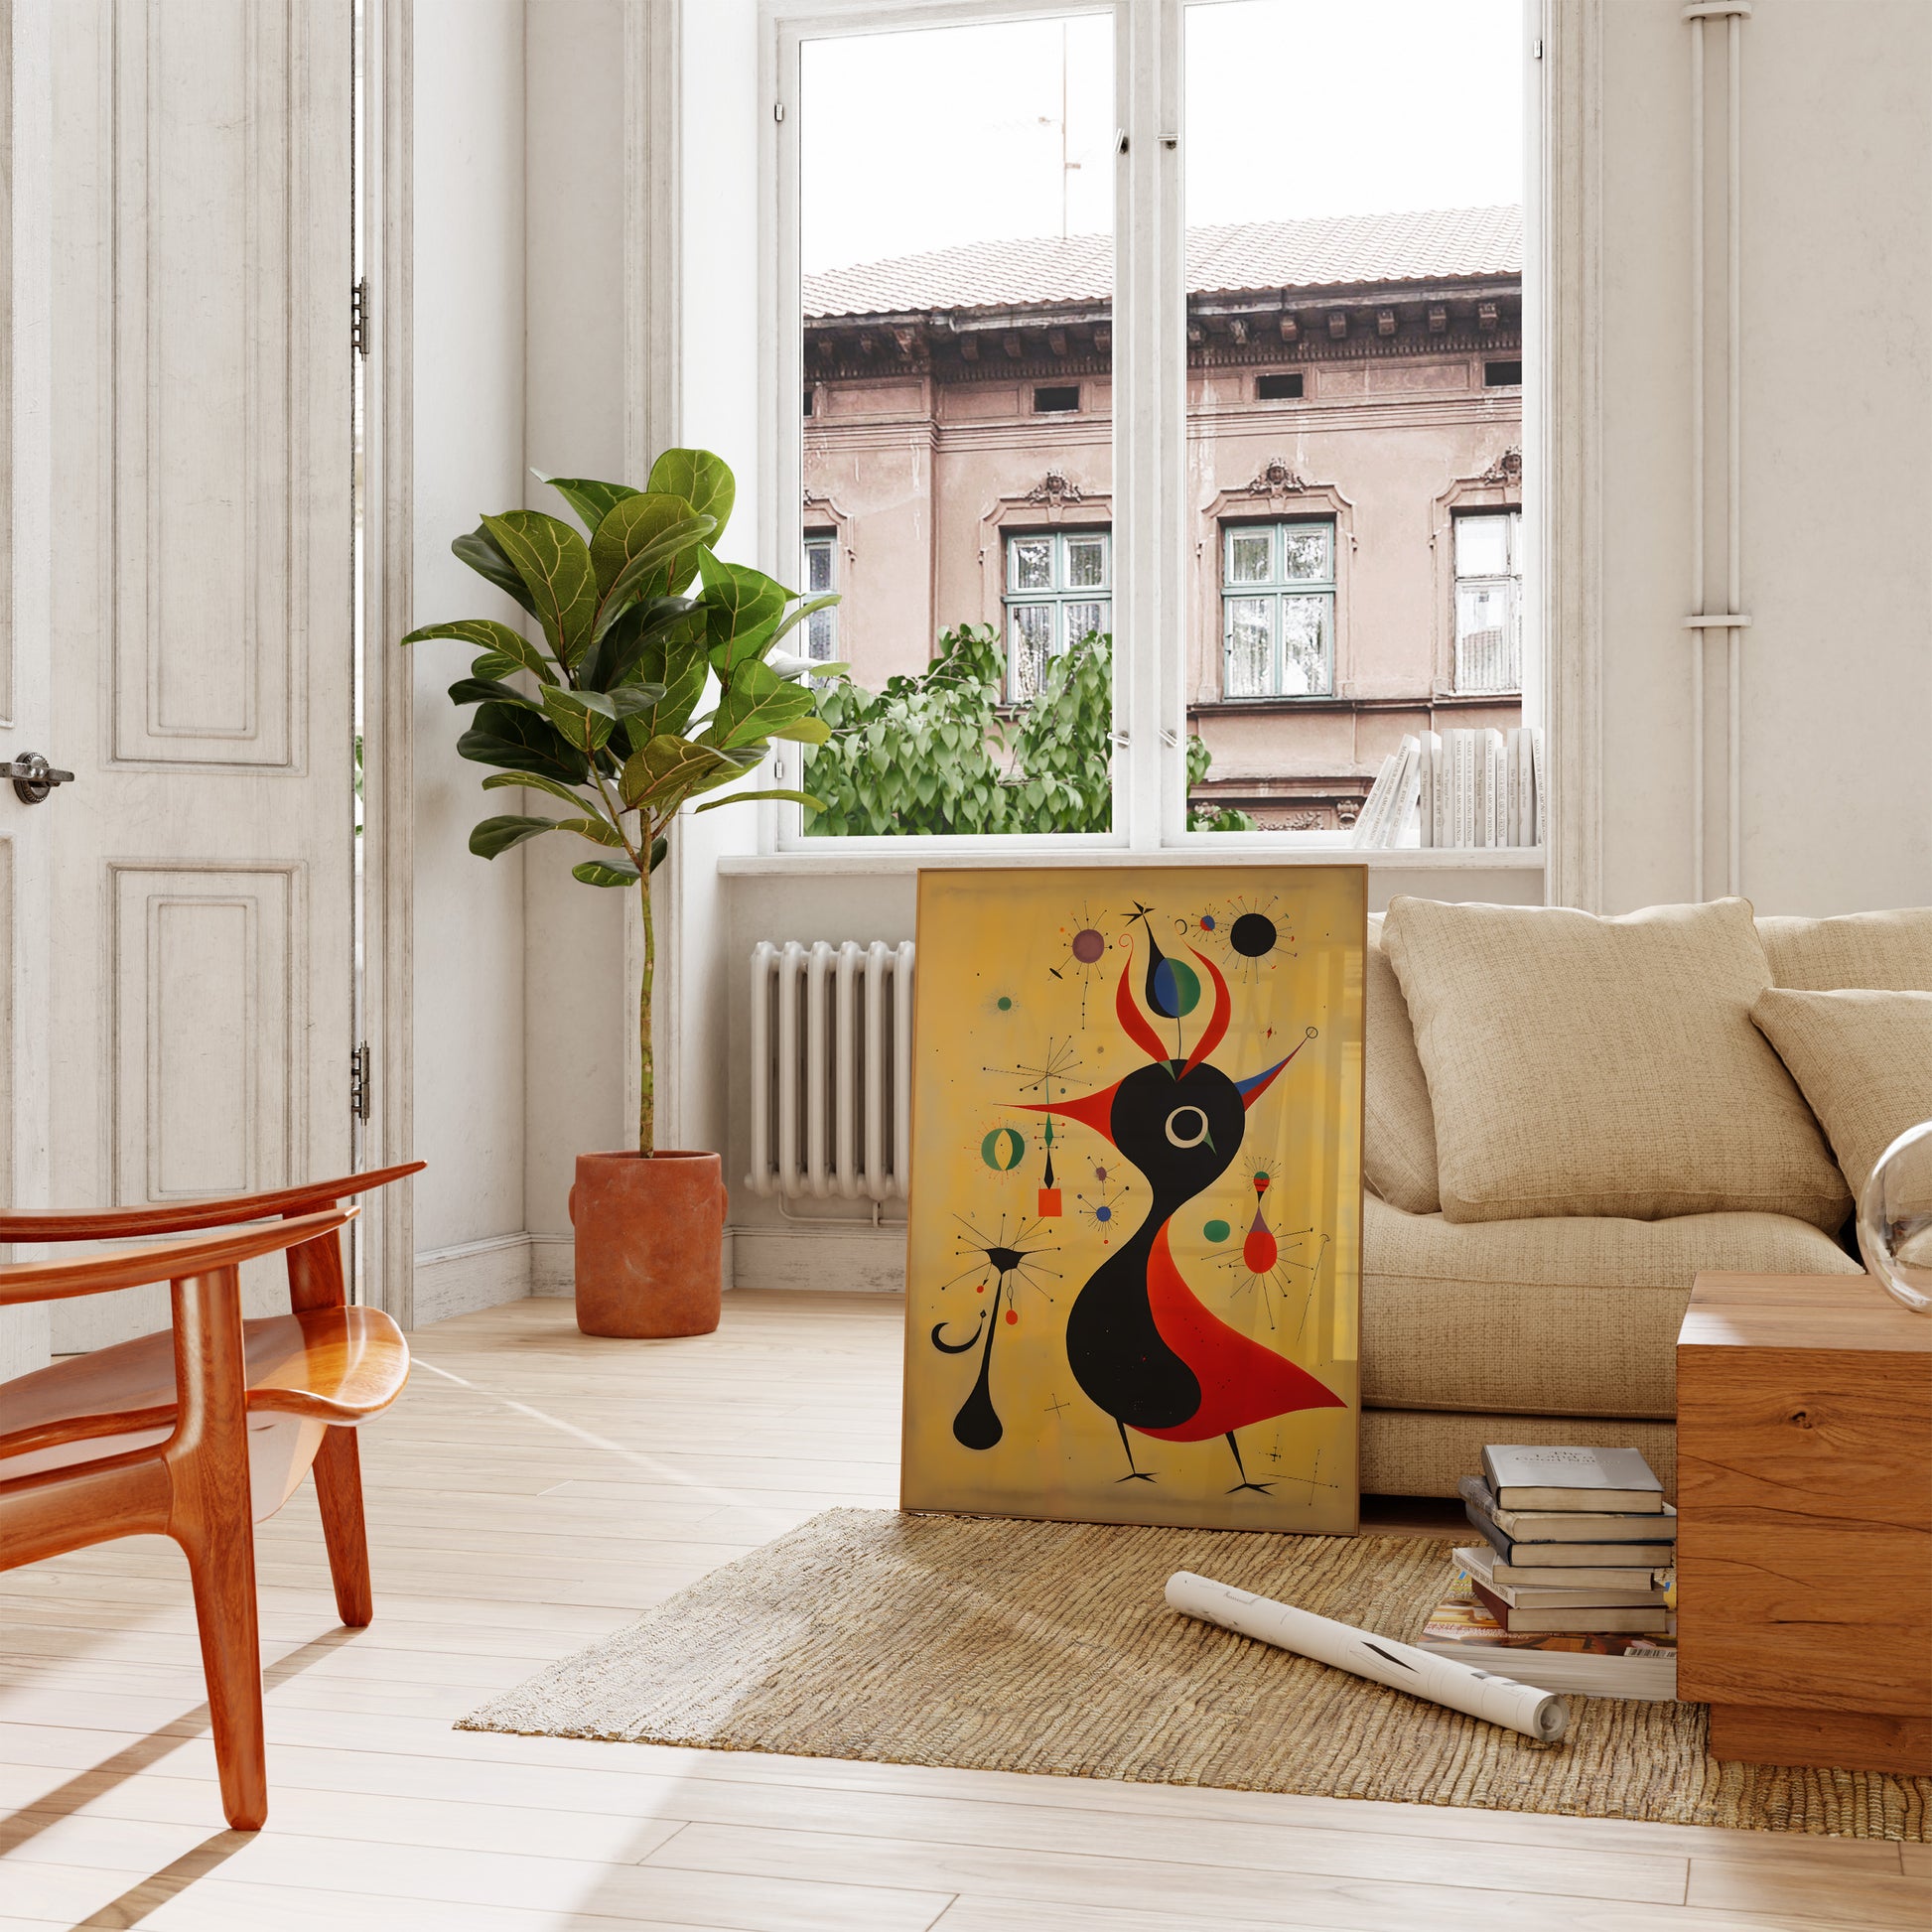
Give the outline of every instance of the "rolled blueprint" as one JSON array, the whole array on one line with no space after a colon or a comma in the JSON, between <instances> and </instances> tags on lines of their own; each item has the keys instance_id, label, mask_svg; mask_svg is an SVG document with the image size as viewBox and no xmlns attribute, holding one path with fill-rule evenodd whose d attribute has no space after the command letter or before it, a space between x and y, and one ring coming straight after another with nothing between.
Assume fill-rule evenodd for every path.
<instances>
[{"instance_id":1,"label":"rolled blueprint","mask_svg":"<svg viewBox=\"0 0 1932 1932\"><path fill-rule=\"evenodd\" d=\"M1567 1727L1568 1708L1559 1696L1190 1573L1180 1572L1169 1578L1165 1599L1173 1609L1548 1742L1558 1741Z\"/></svg>"}]
</instances>

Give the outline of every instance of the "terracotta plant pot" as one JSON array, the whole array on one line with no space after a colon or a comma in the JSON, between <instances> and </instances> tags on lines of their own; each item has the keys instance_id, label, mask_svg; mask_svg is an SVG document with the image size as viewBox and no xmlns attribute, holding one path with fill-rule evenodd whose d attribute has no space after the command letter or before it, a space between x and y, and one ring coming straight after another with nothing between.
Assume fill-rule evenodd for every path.
<instances>
[{"instance_id":1,"label":"terracotta plant pot","mask_svg":"<svg viewBox=\"0 0 1932 1932\"><path fill-rule=\"evenodd\" d=\"M634 1338L688 1336L713 1332L721 1319L722 1243L727 1203L719 1154L662 1149L649 1158L631 1152L579 1155L569 1208L576 1235L576 1314L580 1330L589 1335Z\"/></svg>"}]
</instances>

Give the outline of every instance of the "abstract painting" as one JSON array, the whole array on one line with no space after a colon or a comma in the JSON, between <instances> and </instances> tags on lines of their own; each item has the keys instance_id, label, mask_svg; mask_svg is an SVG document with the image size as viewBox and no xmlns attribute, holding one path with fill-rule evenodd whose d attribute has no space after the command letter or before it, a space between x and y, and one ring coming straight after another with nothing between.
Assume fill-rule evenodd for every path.
<instances>
[{"instance_id":1,"label":"abstract painting","mask_svg":"<svg viewBox=\"0 0 1932 1932\"><path fill-rule=\"evenodd\" d=\"M1334 1533L1357 1527L1363 963L1367 877L1362 867L1193 865L919 873L901 1501L905 1508L1083 1521Z\"/></svg>"}]
</instances>

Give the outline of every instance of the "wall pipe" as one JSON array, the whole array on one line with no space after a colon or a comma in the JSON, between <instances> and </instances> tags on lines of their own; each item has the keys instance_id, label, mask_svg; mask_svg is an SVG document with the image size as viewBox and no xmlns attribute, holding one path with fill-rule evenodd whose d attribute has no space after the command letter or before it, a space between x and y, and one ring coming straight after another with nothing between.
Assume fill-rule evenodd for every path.
<instances>
[{"instance_id":1,"label":"wall pipe","mask_svg":"<svg viewBox=\"0 0 1932 1932\"><path fill-rule=\"evenodd\" d=\"M1694 897L1701 901L1706 895L1706 686L1708 675L1707 630L1721 628L1726 633L1726 893L1741 892L1741 631L1751 621L1741 610L1741 24L1753 14L1751 0L1690 0L1681 16L1691 24L1692 242L1692 614L1684 622L1697 638L1692 658L1693 807L1692 820ZM1707 139L1705 22L1722 17L1726 25L1726 554L1725 609L1721 615L1705 613L1707 483L1706 416Z\"/></svg>"}]
</instances>

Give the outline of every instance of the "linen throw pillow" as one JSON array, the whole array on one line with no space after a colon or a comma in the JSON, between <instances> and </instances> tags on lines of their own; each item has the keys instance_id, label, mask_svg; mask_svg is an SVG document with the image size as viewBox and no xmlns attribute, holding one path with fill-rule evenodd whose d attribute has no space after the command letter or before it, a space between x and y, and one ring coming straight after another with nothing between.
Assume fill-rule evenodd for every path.
<instances>
[{"instance_id":1,"label":"linen throw pillow","mask_svg":"<svg viewBox=\"0 0 1932 1932\"><path fill-rule=\"evenodd\" d=\"M1434 1214L1440 1209L1434 1121L1429 1091L1400 984L1381 943L1382 915L1370 916L1365 960L1363 1175L1370 1189L1382 1199L1410 1214Z\"/></svg>"},{"instance_id":2,"label":"linen throw pillow","mask_svg":"<svg viewBox=\"0 0 1932 1932\"><path fill-rule=\"evenodd\" d=\"M1909 908L1829 917L1759 916L1757 925L1775 987L1800 990L1882 989L1932 992L1932 908Z\"/></svg>"},{"instance_id":3,"label":"linen throw pillow","mask_svg":"<svg viewBox=\"0 0 1932 1932\"><path fill-rule=\"evenodd\" d=\"M1748 902L1740 897L1604 918L1567 908L1465 905L1397 897L1384 921L1383 942L1400 980L1433 1103L1443 1214L1453 1223L1557 1215L1608 1215L1644 1219L1717 1211L1779 1211L1832 1231L1847 1218L1851 1196L1800 1091L1749 1016L1770 977Z\"/></svg>"},{"instance_id":4,"label":"linen throw pillow","mask_svg":"<svg viewBox=\"0 0 1932 1932\"><path fill-rule=\"evenodd\" d=\"M1932 1118L1932 992L1873 990L1799 991L1772 989L1761 995L1750 1015L1797 1081L1832 1144L1855 1197L1861 1193L1881 1153L1902 1131Z\"/></svg>"}]
</instances>

